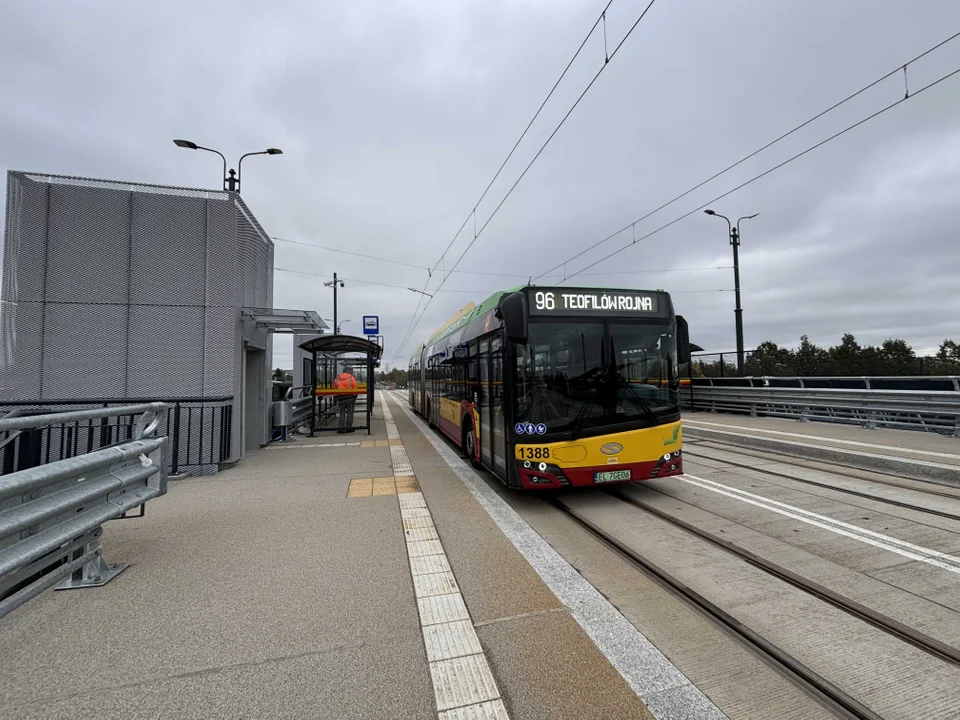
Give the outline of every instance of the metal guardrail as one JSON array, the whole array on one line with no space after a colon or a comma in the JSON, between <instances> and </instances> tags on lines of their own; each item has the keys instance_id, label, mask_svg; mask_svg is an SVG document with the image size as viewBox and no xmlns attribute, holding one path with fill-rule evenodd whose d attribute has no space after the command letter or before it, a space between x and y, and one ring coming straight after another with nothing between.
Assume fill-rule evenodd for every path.
<instances>
[{"instance_id":1,"label":"metal guardrail","mask_svg":"<svg viewBox=\"0 0 960 720\"><path fill-rule=\"evenodd\" d=\"M169 437L170 447L166 456L169 473L210 474L217 471L221 464L232 459L233 397L181 397L177 398L140 398L120 399L98 398L82 400L54 400L11 402L0 401L0 418L57 413L58 418L67 417L68 412L119 407L124 408L159 402L169 406L166 423L158 432ZM85 420L66 420L24 432L15 443L4 447L4 436L0 431L0 475L90 452L132 438L136 414L125 413L105 415L97 415Z\"/></svg>"},{"instance_id":2,"label":"metal guardrail","mask_svg":"<svg viewBox=\"0 0 960 720\"><path fill-rule=\"evenodd\" d=\"M57 589L102 586L126 568L125 564L110 565L103 559L101 549L102 524L109 520L125 517L127 512L167 492L167 436L155 436L158 429L166 426L168 406L161 402L139 405L0 419L0 434L7 435L2 444L11 443L21 435L51 425L134 415L133 438L98 450L22 470L0 477L0 618L68 576L70 578Z\"/></svg>"},{"instance_id":3,"label":"metal guardrail","mask_svg":"<svg viewBox=\"0 0 960 720\"><path fill-rule=\"evenodd\" d=\"M772 376L764 375L752 376L748 375L743 377L736 376L720 377L704 377L692 378L690 382L695 386L784 387L819 389L833 388L838 389L950 391L960 392L960 376L945 375L909 376Z\"/></svg>"},{"instance_id":4,"label":"metal guardrail","mask_svg":"<svg viewBox=\"0 0 960 720\"><path fill-rule=\"evenodd\" d=\"M293 387L288 389L284 400L273 402L272 407L274 439L286 439L287 434L291 431L309 425L317 402L317 398L312 391L314 387L309 386Z\"/></svg>"},{"instance_id":5,"label":"metal guardrail","mask_svg":"<svg viewBox=\"0 0 960 720\"><path fill-rule=\"evenodd\" d=\"M691 409L729 413L744 413L749 415L791 418L801 421L819 421L857 424L869 428L883 427L930 431L960 437L960 393L952 391L934 391L777 387L763 386L749 387L730 385L707 385L698 383L692 386L689 398Z\"/></svg>"}]
</instances>

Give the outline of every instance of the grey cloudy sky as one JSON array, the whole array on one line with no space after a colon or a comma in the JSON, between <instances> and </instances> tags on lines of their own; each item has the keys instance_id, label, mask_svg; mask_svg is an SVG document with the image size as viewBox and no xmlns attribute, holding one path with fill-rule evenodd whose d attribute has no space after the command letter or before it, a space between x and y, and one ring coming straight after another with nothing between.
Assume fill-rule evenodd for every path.
<instances>
[{"instance_id":1,"label":"grey cloudy sky","mask_svg":"<svg viewBox=\"0 0 960 720\"><path fill-rule=\"evenodd\" d=\"M234 157L269 145L283 148L284 156L250 158L243 196L271 235L433 266L604 5L600 0L486 0L482 2L187 2L141 3L8 0L0 6L0 171L19 169L192 186L219 186L219 158L176 148L170 138L185 137ZM401 355L466 303L544 272L960 29L960 4L952 0L810 0L803 2L658 0L459 266L446 282ZM960 254L956 250L960 172L960 76L955 77L714 205L726 215L762 214L744 224L741 256L746 345L769 339L794 346L802 333L825 345L849 331L870 344L898 335L923 351L959 334ZM732 274L724 222L697 213L593 268L572 282L592 286L664 288L690 322L693 341L712 351L734 347ZM358 331L362 314L380 314L391 364L419 299L404 286L424 286L425 271L277 242L276 267L348 278L340 303L345 332ZM644 235L904 95L903 78L899 75L637 226ZM603 61L603 35L597 32L476 214L481 226ZM275 306L333 312L323 277L276 271ZM912 90L960 67L960 38L908 71ZM616 46L647 1L614 0L608 13L608 44ZM629 232L568 265L569 274L627 243ZM442 262L447 270L473 237L471 222ZM290 366L290 338L277 339L275 365Z\"/></svg>"}]
</instances>

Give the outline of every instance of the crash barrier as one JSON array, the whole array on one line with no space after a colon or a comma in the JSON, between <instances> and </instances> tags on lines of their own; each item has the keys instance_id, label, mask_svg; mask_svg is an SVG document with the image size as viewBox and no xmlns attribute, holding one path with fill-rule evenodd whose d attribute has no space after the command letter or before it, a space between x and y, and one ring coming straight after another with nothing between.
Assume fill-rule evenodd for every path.
<instances>
[{"instance_id":1,"label":"crash barrier","mask_svg":"<svg viewBox=\"0 0 960 720\"><path fill-rule=\"evenodd\" d=\"M126 513L140 506L144 515L146 501L167 493L167 436L157 436L157 430L166 427L168 406L164 402L31 416L0 418L0 449L5 451L24 435L48 427L136 414L131 438L88 453L30 467L0 477L0 617L8 613L66 577L70 578L56 589L84 588L104 585L126 568L126 564L107 564L101 554L102 525L107 521L127 517Z\"/></svg>"},{"instance_id":2,"label":"crash barrier","mask_svg":"<svg viewBox=\"0 0 960 720\"><path fill-rule=\"evenodd\" d=\"M761 384L762 378L740 378L756 384L752 386L695 382L689 397L689 405L693 410L789 418L801 421L818 421L856 424L868 428L882 427L928 431L960 437L960 392L952 390L904 390L783 387ZM769 378L781 382L786 378Z\"/></svg>"},{"instance_id":3,"label":"crash barrier","mask_svg":"<svg viewBox=\"0 0 960 720\"><path fill-rule=\"evenodd\" d=\"M302 427L309 427L317 400L312 392L312 386L290 387L283 400L273 402L272 406L273 418L273 440L286 440L289 434Z\"/></svg>"}]
</instances>

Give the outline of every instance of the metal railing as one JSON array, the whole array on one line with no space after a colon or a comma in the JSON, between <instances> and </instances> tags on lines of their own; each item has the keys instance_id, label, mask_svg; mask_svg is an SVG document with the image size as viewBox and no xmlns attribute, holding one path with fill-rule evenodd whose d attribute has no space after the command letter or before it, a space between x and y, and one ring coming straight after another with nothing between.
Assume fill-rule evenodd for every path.
<instances>
[{"instance_id":1,"label":"metal railing","mask_svg":"<svg viewBox=\"0 0 960 720\"><path fill-rule=\"evenodd\" d=\"M158 401L170 406L162 432L170 438L170 449L166 456L167 468L171 475L183 473L206 474L217 471L220 465L232 459L233 397L182 397ZM86 420L64 420L24 432L15 444L4 447L4 435L0 433L0 475L90 452L133 437L136 413L123 412ZM54 400L23 402L0 402L0 417L7 418L52 413L64 418L62 411L89 409L125 408L131 405L158 402L154 399L100 399L82 400Z\"/></svg>"},{"instance_id":2,"label":"metal railing","mask_svg":"<svg viewBox=\"0 0 960 720\"><path fill-rule=\"evenodd\" d=\"M289 433L305 426L310 426L317 401L313 386L290 387L287 391L283 400L273 402L272 406L273 422L273 440L286 440Z\"/></svg>"},{"instance_id":3,"label":"metal railing","mask_svg":"<svg viewBox=\"0 0 960 720\"><path fill-rule=\"evenodd\" d=\"M127 512L167 492L166 457L169 438L155 435L166 423L168 407L163 402L138 405L39 415L0 418L0 435L6 436L1 445L5 448L23 436L46 426L134 416L131 438L93 451L28 468L0 477L0 616L5 615L64 578L70 577L58 590L103 585L125 569L126 565L109 565L103 559L101 549L102 524L109 520L125 517Z\"/></svg>"},{"instance_id":4,"label":"metal railing","mask_svg":"<svg viewBox=\"0 0 960 720\"><path fill-rule=\"evenodd\" d=\"M831 371L843 372L847 366L841 361L834 361L828 358L816 360L811 369L809 360L805 363L794 355L770 355L754 349L744 351L744 374L749 375L800 375L808 371L818 372ZM905 360L892 362L881 358L862 358L851 361L866 372L890 372L892 367L896 367L895 372L927 377L959 372L960 362L931 356L916 356ZM733 351L708 353L694 353L690 361L702 377L737 377L737 353Z\"/></svg>"},{"instance_id":5,"label":"metal railing","mask_svg":"<svg viewBox=\"0 0 960 720\"><path fill-rule=\"evenodd\" d=\"M790 418L802 421L818 421L857 424L869 428L883 427L929 431L960 437L960 392L952 390L904 390L779 387L762 384L763 378L744 378L757 385L744 386L696 382L691 387L690 408L694 410Z\"/></svg>"}]
</instances>

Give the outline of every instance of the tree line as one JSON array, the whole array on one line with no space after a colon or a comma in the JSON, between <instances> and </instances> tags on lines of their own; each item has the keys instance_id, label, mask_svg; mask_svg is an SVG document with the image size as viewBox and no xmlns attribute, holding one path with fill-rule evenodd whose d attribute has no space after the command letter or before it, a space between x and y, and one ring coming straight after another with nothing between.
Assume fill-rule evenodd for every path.
<instances>
[{"instance_id":1,"label":"tree line","mask_svg":"<svg viewBox=\"0 0 960 720\"><path fill-rule=\"evenodd\" d=\"M408 372L406 369L394 368L387 372L379 371L376 376L377 383L387 383L402 386L406 386L408 377Z\"/></svg>"},{"instance_id":2,"label":"tree line","mask_svg":"<svg viewBox=\"0 0 960 720\"><path fill-rule=\"evenodd\" d=\"M745 352L744 374L748 376L880 376L941 375L960 375L960 343L950 339L945 339L934 356L919 357L908 343L901 339L888 339L878 346L861 346L852 334L846 333L837 345L827 348L820 347L810 341L807 335L802 336L799 346L795 349L779 346L772 341L763 342L752 351ZM695 356L691 368L693 377L736 376L736 352L723 353L722 360L718 354Z\"/></svg>"}]
</instances>

